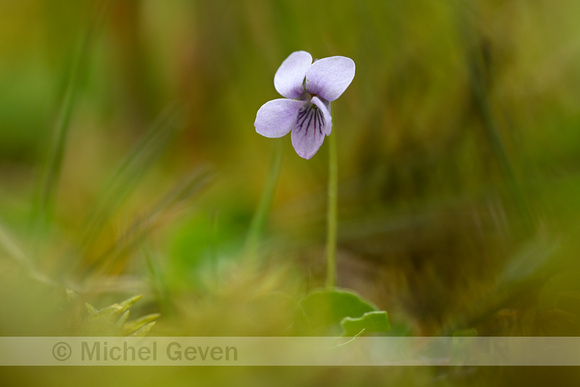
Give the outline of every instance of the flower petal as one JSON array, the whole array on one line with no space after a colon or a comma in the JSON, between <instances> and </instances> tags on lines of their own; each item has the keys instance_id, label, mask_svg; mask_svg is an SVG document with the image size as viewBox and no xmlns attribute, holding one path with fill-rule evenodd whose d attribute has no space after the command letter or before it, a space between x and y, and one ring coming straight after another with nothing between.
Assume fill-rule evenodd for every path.
<instances>
[{"instance_id":1,"label":"flower petal","mask_svg":"<svg viewBox=\"0 0 580 387\"><path fill-rule=\"evenodd\" d=\"M306 73L312 63L312 57L308 52L302 51L296 51L289 55L287 59L285 59L277 71L274 78L274 84L277 91L283 96L287 98L294 99L298 98L304 91L303 84Z\"/></svg>"},{"instance_id":2,"label":"flower petal","mask_svg":"<svg viewBox=\"0 0 580 387\"><path fill-rule=\"evenodd\" d=\"M269 101L259 108L254 125L258 133L266 137L273 138L281 137L287 134L292 128L296 120L296 118L300 109L305 103L304 101L293 100L282 98Z\"/></svg>"},{"instance_id":3,"label":"flower petal","mask_svg":"<svg viewBox=\"0 0 580 387\"><path fill-rule=\"evenodd\" d=\"M310 66L306 73L306 89L309 93L318 95L329 101L334 101L343 93L353 80L355 73L355 64L353 60L349 58L341 56L333 56L316 61Z\"/></svg>"},{"instance_id":4,"label":"flower petal","mask_svg":"<svg viewBox=\"0 0 580 387\"><path fill-rule=\"evenodd\" d=\"M322 112L324 121L323 130L326 135L330 135L332 128L332 119L330 111L330 102L316 96L311 99L311 102L317 106Z\"/></svg>"},{"instance_id":5,"label":"flower petal","mask_svg":"<svg viewBox=\"0 0 580 387\"><path fill-rule=\"evenodd\" d=\"M298 155L306 159L311 159L321 146L324 140L325 134L324 130L325 124L325 115L324 110L320 109L317 104L306 103L299 111L291 135L292 144Z\"/></svg>"}]
</instances>

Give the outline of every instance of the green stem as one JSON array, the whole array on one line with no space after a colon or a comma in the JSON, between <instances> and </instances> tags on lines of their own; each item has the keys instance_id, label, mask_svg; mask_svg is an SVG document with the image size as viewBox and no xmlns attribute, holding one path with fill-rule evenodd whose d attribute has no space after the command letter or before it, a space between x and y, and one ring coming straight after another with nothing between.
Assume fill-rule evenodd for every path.
<instances>
[{"instance_id":1,"label":"green stem","mask_svg":"<svg viewBox=\"0 0 580 387\"><path fill-rule=\"evenodd\" d=\"M270 169L264 190L262 193L258 207L254 215L250 225L246 240L245 251L245 256L250 257L255 256L257 245L265 224L270 209L274 198L277 183L280 173L283 150L283 143L278 141L273 152Z\"/></svg>"},{"instance_id":2,"label":"green stem","mask_svg":"<svg viewBox=\"0 0 580 387\"><path fill-rule=\"evenodd\" d=\"M336 134L329 136L329 167L328 190L327 226L327 244L326 248L327 270L326 286L330 288L336 286L336 261L337 239L337 223L338 191L338 172L337 145Z\"/></svg>"}]
</instances>

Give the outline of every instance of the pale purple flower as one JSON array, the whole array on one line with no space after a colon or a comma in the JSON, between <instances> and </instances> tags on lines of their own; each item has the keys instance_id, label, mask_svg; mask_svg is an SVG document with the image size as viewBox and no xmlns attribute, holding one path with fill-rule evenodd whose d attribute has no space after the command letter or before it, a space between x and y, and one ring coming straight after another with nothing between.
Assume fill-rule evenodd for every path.
<instances>
[{"instance_id":1,"label":"pale purple flower","mask_svg":"<svg viewBox=\"0 0 580 387\"><path fill-rule=\"evenodd\" d=\"M330 102L335 100L343 93L353 80L355 73L355 64L352 59L341 56L336 56L320 59L313 63L311 55L303 50L292 53L281 65L274 76L274 85L277 91L286 98L274 99L262 105L258 112L254 123L257 133L270 138L282 137L291 131L291 141L298 155L306 159L311 159L321 146L325 136L331 135L332 121L330 110Z\"/></svg>"}]
</instances>

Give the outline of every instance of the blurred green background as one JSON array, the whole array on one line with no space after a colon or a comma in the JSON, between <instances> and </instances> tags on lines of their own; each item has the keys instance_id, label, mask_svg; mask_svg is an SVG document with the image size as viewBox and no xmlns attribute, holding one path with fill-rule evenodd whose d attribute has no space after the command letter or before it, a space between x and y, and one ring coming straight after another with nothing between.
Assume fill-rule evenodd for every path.
<instances>
[{"instance_id":1,"label":"blurred green background","mask_svg":"<svg viewBox=\"0 0 580 387\"><path fill-rule=\"evenodd\" d=\"M351 86L333 105L333 133L339 146L339 285L359 293L389 313L394 335L447 335L459 332L483 335L576 335L580 333L580 201L580 46L579 3L571 0L447 1L151 0L0 0L0 335L82 335L83 301L101 308L139 293L138 313L162 313L152 335L246 335L283 334L288 321L284 305L254 306L255 295L279 292L295 298L324 284L325 217L328 151L325 143L312 160L303 160L291 149L290 138L268 139L256 134L253 124L258 107L277 96L272 79L280 63L293 51L306 50L316 58L341 55L354 59L358 70ZM282 146L284 154L274 201L255 257L244 256L244 240L264 189L275 146ZM413 380L478 383L462 373L421 369L421 373L391 372L393 380L402 374ZM298 382L315 385L332 374L311 371ZM208 371L203 377L218 384L228 379ZM346 386L356 379L342 378Z\"/></svg>"}]
</instances>

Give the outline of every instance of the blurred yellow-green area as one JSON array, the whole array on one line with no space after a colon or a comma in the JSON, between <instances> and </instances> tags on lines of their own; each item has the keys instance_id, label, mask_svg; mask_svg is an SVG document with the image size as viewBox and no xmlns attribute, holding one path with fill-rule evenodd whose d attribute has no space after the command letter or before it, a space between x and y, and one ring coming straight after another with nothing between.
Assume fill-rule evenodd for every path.
<instances>
[{"instance_id":1,"label":"blurred yellow-green area","mask_svg":"<svg viewBox=\"0 0 580 387\"><path fill-rule=\"evenodd\" d=\"M354 59L357 70L353 83L331 107L339 158L338 286L354 291L390 314L391 335L450 335L464 332L485 336L572 336L580 334L580 23L580 3L572 0L438 0L319 0L0 0L0 336L67 336L99 333L88 328L86 302L99 308L142 294L131 315L161 314L149 335L204 336L286 335L292 322L287 304L324 285L328 151L328 140L311 160L303 160L293 150L289 136L271 140L256 134L253 124L261 104L278 97L272 79L281 62L293 51L306 50L316 58L342 55ZM513 385L518 371L435 369L276 369L256 370L259 385L357 385L377 383ZM205 385L231 385L255 373L243 370L147 370L111 375L119 386L130 376L144 385L195 380ZM273 201L254 249L246 249L250 225L264 197L276 149L283 153ZM6 381L62 385L64 372L39 371L38 377L21 370L0 370ZM78 368L70 374L72 384L105 383L104 375L87 381ZM557 381L540 370L525 373L529 381ZM578 380L580 375L571 370L563 380Z\"/></svg>"}]
</instances>

